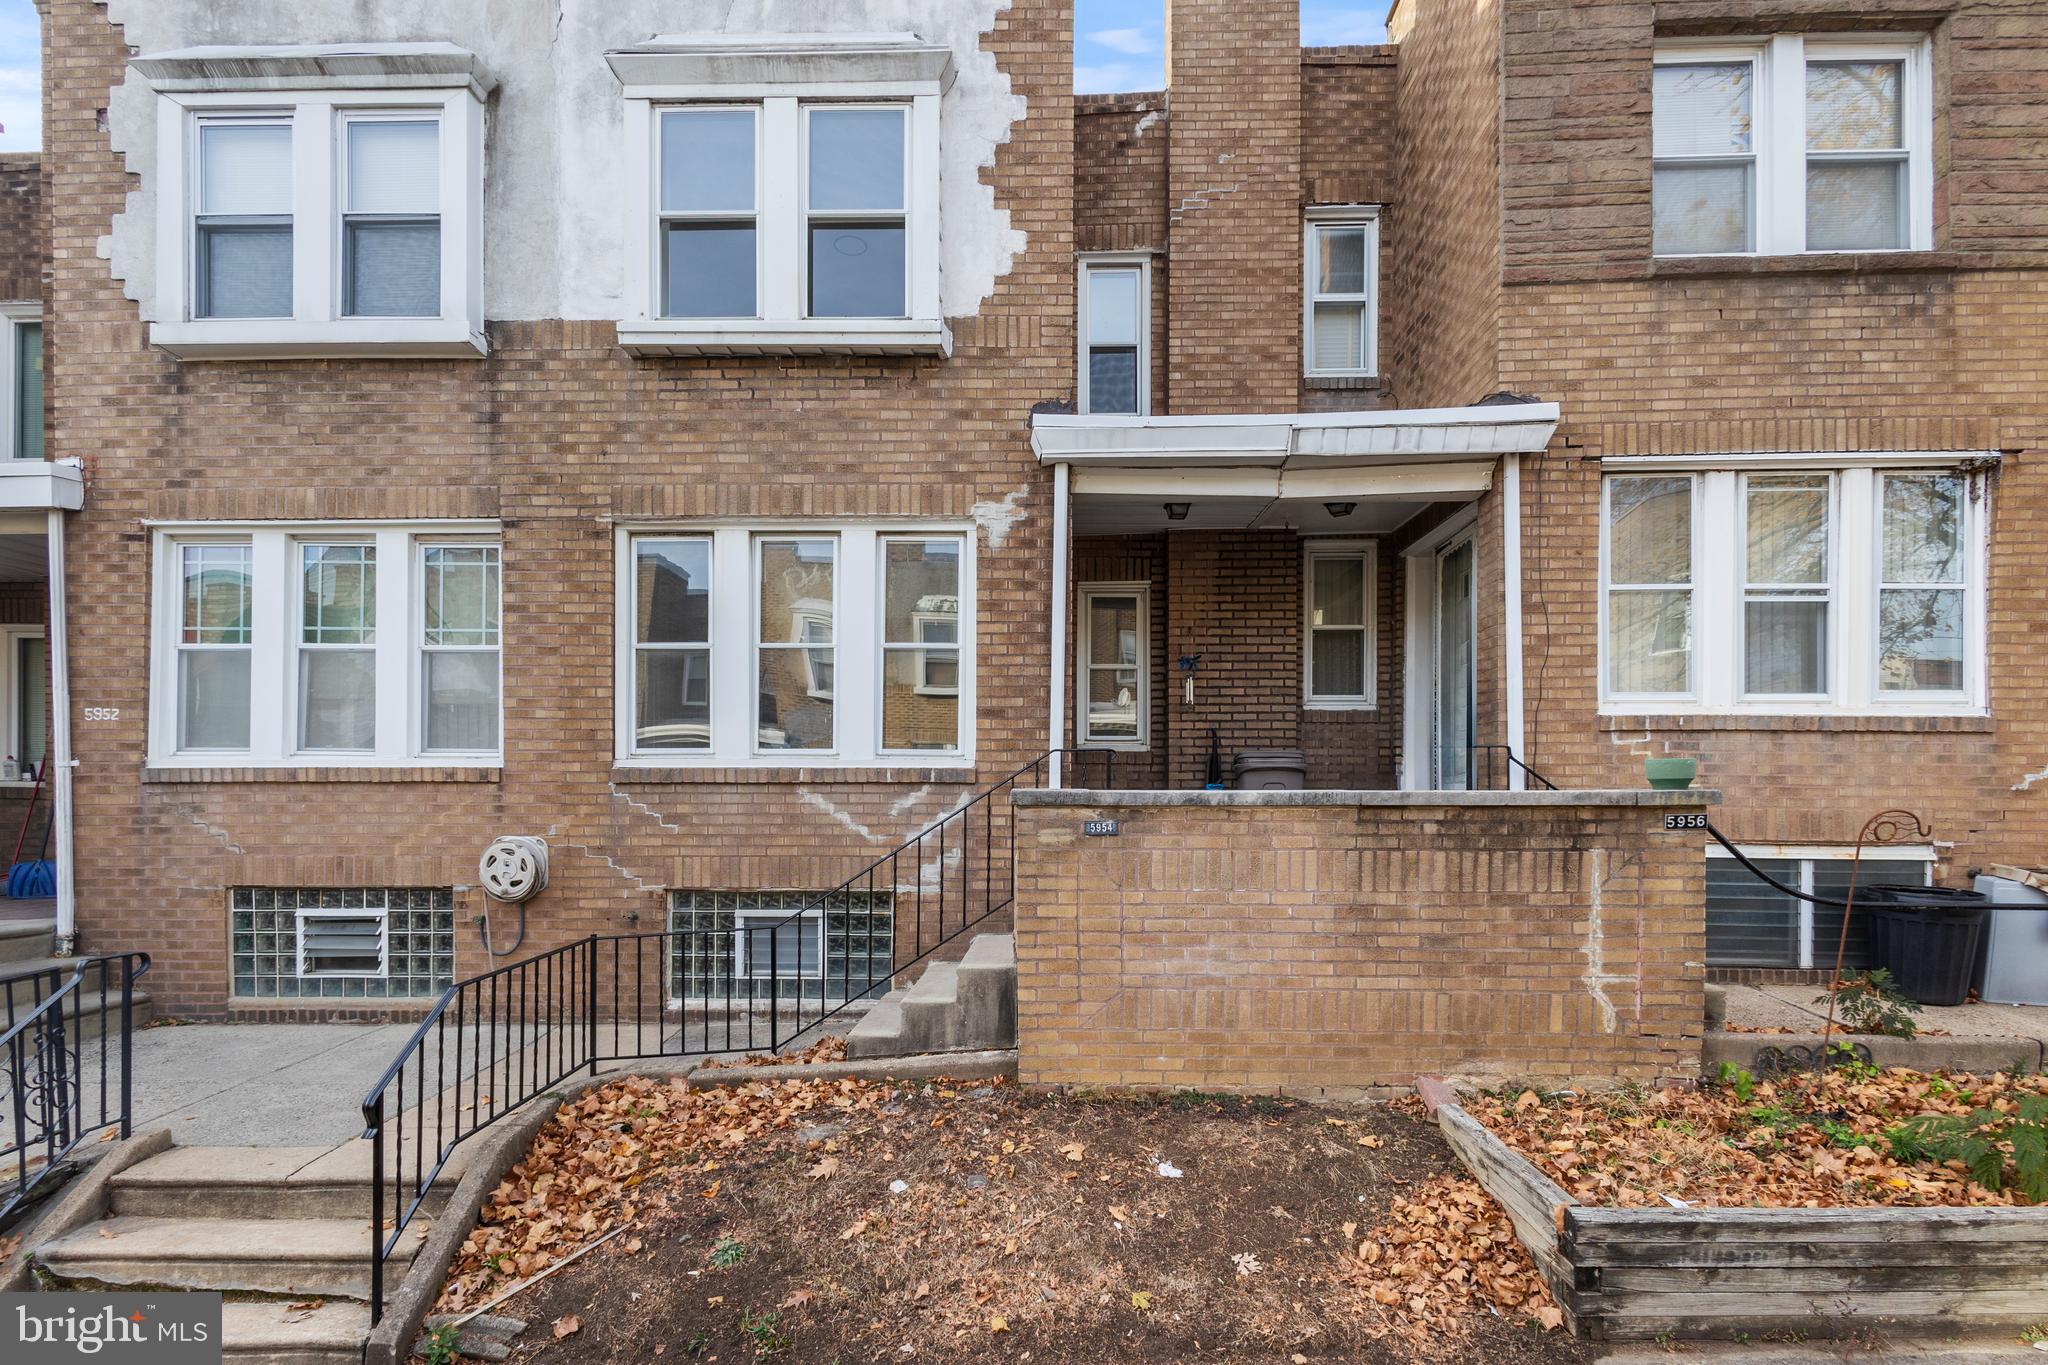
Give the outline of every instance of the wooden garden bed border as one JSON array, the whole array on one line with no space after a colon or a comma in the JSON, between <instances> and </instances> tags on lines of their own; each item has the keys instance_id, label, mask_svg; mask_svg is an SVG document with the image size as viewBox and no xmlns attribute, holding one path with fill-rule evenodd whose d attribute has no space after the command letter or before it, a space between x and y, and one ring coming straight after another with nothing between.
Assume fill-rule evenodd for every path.
<instances>
[{"instance_id":1,"label":"wooden garden bed border","mask_svg":"<svg viewBox=\"0 0 2048 1365\"><path fill-rule=\"evenodd\" d=\"M1626 1209L1585 1206L1453 1101L1439 1099L1433 1112L1447 1142L1476 1180L1502 1205L1576 1335L1592 1340L1699 1339L1785 1330L1823 1337L1865 1328L1950 1332L1965 1327L2019 1327L2048 1319L2048 1207L1789 1208Z\"/></svg>"}]
</instances>

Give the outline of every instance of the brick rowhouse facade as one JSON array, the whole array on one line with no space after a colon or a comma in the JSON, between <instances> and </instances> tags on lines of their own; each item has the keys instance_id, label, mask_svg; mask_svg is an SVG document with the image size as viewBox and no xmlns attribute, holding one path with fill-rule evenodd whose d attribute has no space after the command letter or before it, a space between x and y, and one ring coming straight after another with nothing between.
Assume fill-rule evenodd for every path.
<instances>
[{"instance_id":1,"label":"brick rowhouse facade","mask_svg":"<svg viewBox=\"0 0 2048 1365\"><path fill-rule=\"evenodd\" d=\"M1521 636L1526 759L1563 787L1637 787L1644 755L1695 754L1730 835L1756 843L1842 845L1877 807L1907 805L1930 821L1944 881L1991 861L2040 861L2048 719L2032 655L2044 602L2041 387L2048 374L2048 24L2038 4L1895 0L1855 8L1401 0L1385 47L1300 49L1294 0L1172 0L1168 92L1071 97L1072 7L1057 0L993 5L979 40L1018 104L980 176L1017 243L985 299L949 318L951 356L634 357L601 317L489 319L485 359L174 359L159 348L104 243L139 181L108 128L109 95L131 80L127 5L38 0L45 19L49 455L84 461L90 490L68 538L80 930L85 945L148 947L161 1004L195 1017L230 1013L227 904L232 887L456 887L457 974L485 966L475 857L495 834L546 836L553 881L527 909L527 948L662 924L668 890L818 889L838 880L1046 747L1053 492L1030 447L1030 412L1076 398L1076 253L1151 252L1151 413L1164 416L1459 407L1504 390L1561 405L1550 448L1519 460L1523 617L1507 618L1501 477L1476 504L1477 739L1507 738L1509 635ZM1601 715L1598 695L1600 459L1627 455L1876 451L2001 455L1989 473L1988 714L1940 716ZM978 687L972 767L652 769L615 759L617 527L703 521L972 526ZM434 519L498 521L504 549L503 761L494 767L149 768L152 527L159 523ZM1651 51L1658 40L1813 29L1930 34L1935 72L1933 251L1678 261L1651 257ZM1150 747L1121 757L1117 786L1200 784L1210 748L1300 747L1314 787L1395 786L1406 740L1403 621L1412 546L1445 521L1441 504L1376 534L1373 709L1318 711L1302 707L1302 537L1288 530L1076 535L1068 581L1150 583ZM1303 377L1303 213L1325 204L1379 209L1376 377ZM604 272L569 243L495 270ZM522 128L532 88L511 80L489 96L492 127ZM13 189L1 197L0 278L23 273ZM189 41L270 41L273 34L209 31ZM1202 655L1191 703L1175 661Z\"/></svg>"}]
</instances>

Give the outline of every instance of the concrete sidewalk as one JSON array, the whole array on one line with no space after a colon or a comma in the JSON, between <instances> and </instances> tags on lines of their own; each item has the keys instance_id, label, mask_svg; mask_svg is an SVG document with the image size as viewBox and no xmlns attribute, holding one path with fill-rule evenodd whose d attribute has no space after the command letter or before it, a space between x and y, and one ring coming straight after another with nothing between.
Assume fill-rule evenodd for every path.
<instances>
[{"instance_id":1,"label":"concrete sidewalk","mask_svg":"<svg viewBox=\"0 0 2048 1365\"><path fill-rule=\"evenodd\" d=\"M1802 1033L1820 1031L1826 1017L1825 988L1817 985L1731 985L1726 985L1728 1022L1746 1027L1788 1027ZM1921 1031L1929 1033L1939 1031L1959 1037L2026 1037L2048 1044L2048 1007L1975 1003L1952 1007L1923 1007L1916 1018Z\"/></svg>"}]
</instances>

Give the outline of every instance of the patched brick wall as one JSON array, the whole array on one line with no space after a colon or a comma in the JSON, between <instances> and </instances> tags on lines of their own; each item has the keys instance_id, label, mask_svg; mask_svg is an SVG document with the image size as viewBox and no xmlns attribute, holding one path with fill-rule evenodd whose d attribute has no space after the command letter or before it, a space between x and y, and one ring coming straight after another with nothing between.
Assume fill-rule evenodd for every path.
<instances>
[{"instance_id":1,"label":"patched brick wall","mask_svg":"<svg viewBox=\"0 0 2048 1365\"><path fill-rule=\"evenodd\" d=\"M1629 804L1356 804L1324 797L1314 804L1235 807L1203 796L1091 806L1082 792L1020 798L1017 927L1020 1081L1046 1083L1345 1094L1410 1084L1418 1072L1600 1083L1696 1075L1703 1013L1703 865L1693 838L1663 832L1655 796L1625 792ZM1100 816L1121 821L1115 837L1084 837L1081 822Z\"/></svg>"},{"instance_id":2,"label":"patched brick wall","mask_svg":"<svg viewBox=\"0 0 2048 1365\"><path fill-rule=\"evenodd\" d=\"M0 301L17 301L43 298L43 280L46 257L46 218L43 211L41 156L33 153L0 153Z\"/></svg>"}]
</instances>

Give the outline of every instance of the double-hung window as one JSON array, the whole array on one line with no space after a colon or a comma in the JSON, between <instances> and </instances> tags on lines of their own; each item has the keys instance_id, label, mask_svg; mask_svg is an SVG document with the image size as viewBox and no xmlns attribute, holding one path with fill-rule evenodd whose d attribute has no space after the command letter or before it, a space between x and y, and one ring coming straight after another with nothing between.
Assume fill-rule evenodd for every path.
<instances>
[{"instance_id":1,"label":"double-hung window","mask_svg":"<svg viewBox=\"0 0 2048 1365\"><path fill-rule=\"evenodd\" d=\"M1306 272L1304 316L1305 373L1312 378L1372 377L1377 371L1377 212L1369 209L1317 209L1307 219L1304 253Z\"/></svg>"},{"instance_id":2,"label":"double-hung window","mask_svg":"<svg viewBox=\"0 0 2048 1365\"><path fill-rule=\"evenodd\" d=\"M1748 468L1695 468L1617 473L1604 480L1602 529L1602 698L1608 708L1625 712L1719 710L1973 713L1984 706L1983 645L1984 490L1980 478L1955 469L1910 468L1877 460L1831 467L1778 457L1756 457Z\"/></svg>"},{"instance_id":3,"label":"double-hung window","mask_svg":"<svg viewBox=\"0 0 2048 1365\"><path fill-rule=\"evenodd\" d=\"M1932 246L1932 85L1929 43L1919 36L1824 37L1788 34L1766 39L1668 44L1655 53L1652 123L1654 253L1661 256L1928 249Z\"/></svg>"},{"instance_id":4,"label":"double-hung window","mask_svg":"<svg viewBox=\"0 0 2048 1365\"><path fill-rule=\"evenodd\" d=\"M699 526L620 533L618 754L620 762L638 765L843 767L908 761L923 766L962 766L972 758L971 540L962 527L787 526Z\"/></svg>"},{"instance_id":5,"label":"double-hung window","mask_svg":"<svg viewBox=\"0 0 2048 1365\"><path fill-rule=\"evenodd\" d=\"M1149 586L1142 584L1090 584L1078 590L1080 619L1079 644L1081 705L1078 720L1079 740L1084 745L1141 750L1149 745L1150 679L1150 635Z\"/></svg>"},{"instance_id":6,"label":"double-hung window","mask_svg":"<svg viewBox=\"0 0 2048 1365\"><path fill-rule=\"evenodd\" d=\"M461 765L497 761L501 688L500 549L488 524L272 526L195 525L158 532L157 662L152 677L151 758L159 767L388 766L419 760Z\"/></svg>"},{"instance_id":7,"label":"double-hung window","mask_svg":"<svg viewBox=\"0 0 2048 1365\"><path fill-rule=\"evenodd\" d=\"M369 43L347 55L353 89L335 89L329 49L291 47L255 50L231 64L181 51L140 57L131 62L158 90L156 168L145 188L157 201L153 343L185 359L361 355L474 357L483 353L481 236L484 87L471 54L452 47Z\"/></svg>"},{"instance_id":8,"label":"double-hung window","mask_svg":"<svg viewBox=\"0 0 2048 1365\"><path fill-rule=\"evenodd\" d=\"M0 459L43 459L45 454L44 391L44 352L40 302L0 302Z\"/></svg>"},{"instance_id":9,"label":"double-hung window","mask_svg":"<svg viewBox=\"0 0 2048 1365\"><path fill-rule=\"evenodd\" d=\"M1150 362L1150 268L1148 256L1085 256L1082 261L1079 297L1081 316L1078 332L1082 339L1078 388L1080 413L1141 416L1149 414Z\"/></svg>"},{"instance_id":10,"label":"double-hung window","mask_svg":"<svg viewBox=\"0 0 2048 1365\"><path fill-rule=\"evenodd\" d=\"M1371 544L1311 542L1305 552L1304 699L1309 706L1320 708L1358 708L1372 706L1375 696L1373 622L1375 561Z\"/></svg>"},{"instance_id":11,"label":"double-hung window","mask_svg":"<svg viewBox=\"0 0 2048 1365\"><path fill-rule=\"evenodd\" d=\"M877 354L945 352L949 344L939 299L939 124L941 95L951 70L951 52L904 35L806 36L742 45L664 39L607 54L626 95L627 203L635 212L621 344L640 354L810 352Z\"/></svg>"}]
</instances>

